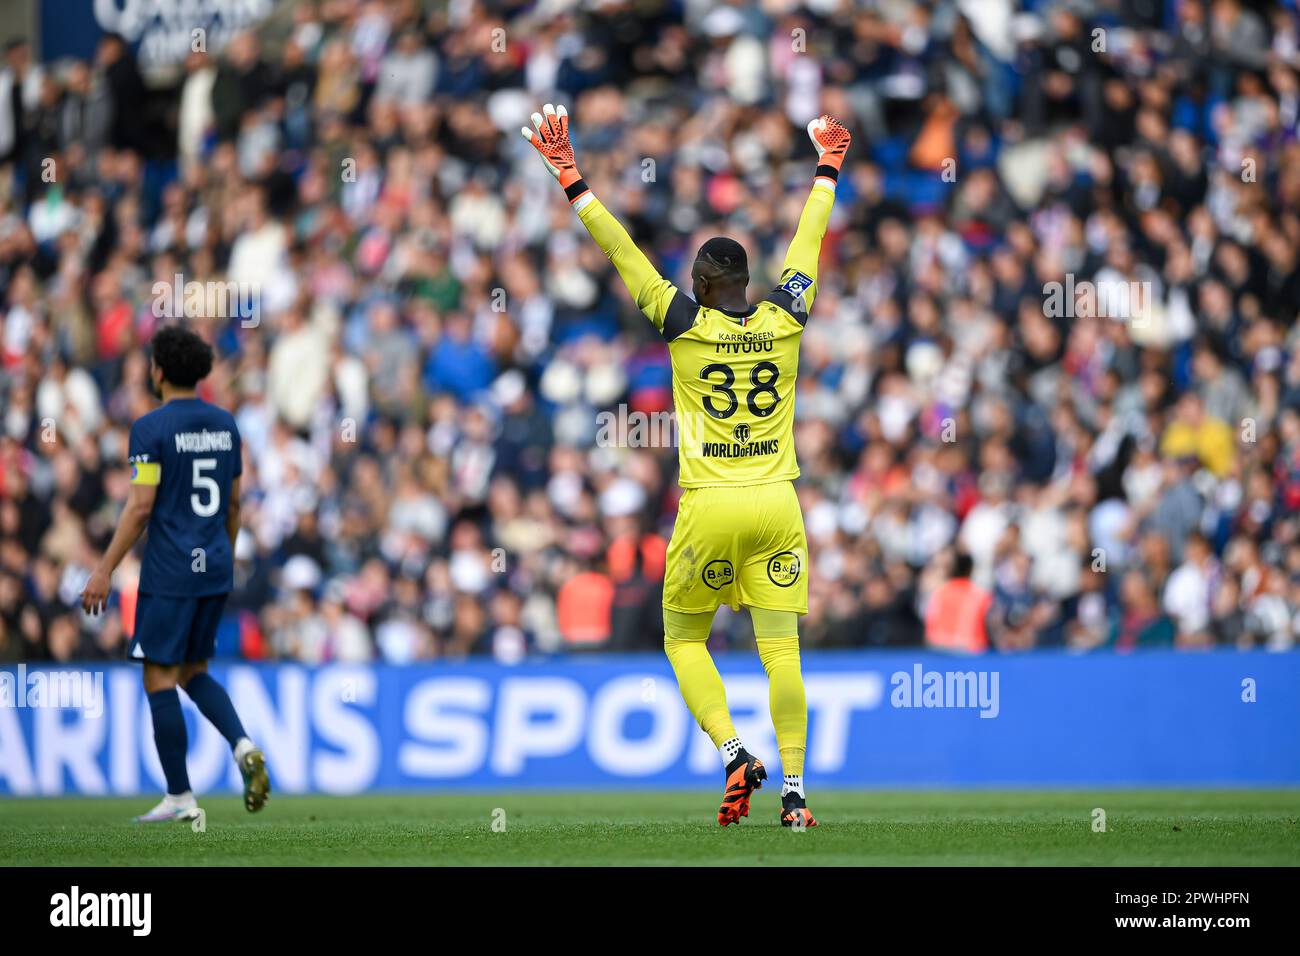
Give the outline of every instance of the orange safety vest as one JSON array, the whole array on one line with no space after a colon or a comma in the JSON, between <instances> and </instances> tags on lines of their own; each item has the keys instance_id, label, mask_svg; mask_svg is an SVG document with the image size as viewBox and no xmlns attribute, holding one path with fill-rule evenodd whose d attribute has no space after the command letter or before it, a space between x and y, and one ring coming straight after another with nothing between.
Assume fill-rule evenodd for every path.
<instances>
[{"instance_id":1,"label":"orange safety vest","mask_svg":"<svg viewBox=\"0 0 1300 956\"><path fill-rule=\"evenodd\" d=\"M578 574L571 578L561 587L557 597L557 622L562 637L568 645L594 645L606 643L611 635L611 612L614 596L614 585L607 576L593 571Z\"/></svg>"},{"instance_id":2,"label":"orange safety vest","mask_svg":"<svg viewBox=\"0 0 1300 956\"><path fill-rule=\"evenodd\" d=\"M927 644L933 648L955 652L980 653L988 650L988 638L985 623L985 617L992 603L992 595L967 578L955 578L944 583L931 596L925 615L925 635Z\"/></svg>"},{"instance_id":3,"label":"orange safety vest","mask_svg":"<svg viewBox=\"0 0 1300 956\"><path fill-rule=\"evenodd\" d=\"M138 603L138 582L119 589L119 607L120 619L123 630L128 638L134 637L136 611Z\"/></svg>"},{"instance_id":4,"label":"orange safety vest","mask_svg":"<svg viewBox=\"0 0 1300 956\"><path fill-rule=\"evenodd\" d=\"M649 581L662 581L666 557L667 541L658 535L647 534L638 538L630 535L617 538L610 545L606 553L606 561L611 579L616 583L622 583L632 576L639 560L643 577Z\"/></svg>"}]
</instances>

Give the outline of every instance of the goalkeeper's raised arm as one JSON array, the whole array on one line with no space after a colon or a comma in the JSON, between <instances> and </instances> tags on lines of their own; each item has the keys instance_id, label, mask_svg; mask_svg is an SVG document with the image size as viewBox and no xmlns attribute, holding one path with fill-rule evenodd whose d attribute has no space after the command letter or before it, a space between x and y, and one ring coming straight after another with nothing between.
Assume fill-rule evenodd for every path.
<instances>
[{"instance_id":1,"label":"goalkeeper's raised arm","mask_svg":"<svg viewBox=\"0 0 1300 956\"><path fill-rule=\"evenodd\" d=\"M744 311L747 307L746 287L748 283L747 255L734 241L721 236L704 244L692 271L694 300L661 276L613 215L594 196L577 169L570 136L567 109L547 104L540 113L532 113L533 129L523 128L521 133L538 151L550 172L558 180L584 225L616 268L637 305L669 341L691 326L700 306ZM851 141L849 131L837 121L824 115L808 124L807 130L819 156L813 185L782 267L781 283L773 294L776 305L799 314L805 322L814 297L819 253L833 204L839 170Z\"/></svg>"},{"instance_id":2,"label":"goalkeeper's raised arm","mask_svg":"<svg viewBox=\"0 0 1300 956\"><path fill-rule=\"evenodd\" d=\"M836 186L841 166L851 140L848 130L836 120L824 115L808 124L807 131L819 156L812 189L801 214L799 222L783 263L780 288L792 290L803 287L801 306L805 318L815 296L819 254L834 203Z\"/></svg>"},{"instance_id":3,"label":"goalkeeper's raised arm","mask_svg":"<svg viewBox=\"0 0 1300 956\"><path fill-rule=\"evenodd\" d=\"M697 308L693 302L659 274L622 225L594 196L577 170L569 134L568 114L564 106L545 104L542 113L532 113L533 130L524 128L520 131L540 153L548 169L565 190L567 198L594 239L616 268L636 304L660 331L681 312L680 320L689 320Z\"/></svg>"}]
</instances>

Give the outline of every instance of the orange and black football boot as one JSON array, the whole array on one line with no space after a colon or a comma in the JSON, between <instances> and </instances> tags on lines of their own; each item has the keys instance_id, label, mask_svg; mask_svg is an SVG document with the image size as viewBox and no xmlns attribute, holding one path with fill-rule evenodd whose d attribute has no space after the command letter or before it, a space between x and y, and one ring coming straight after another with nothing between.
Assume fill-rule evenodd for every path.
<instances>
[{"instance_id":1,"label":"orange and black football boot","mask_svg":"<svg viewBox=\"0 0 1300 956\"><path fill-rule=\"evenodd\" d=\"M724 827L739 822L741 818L748 816L751 792L761 788L763 780L767 779L767 773L761 761L741 749L725 770L727 774L723 801L718 813L718 824Z\"/></svg>"},{"instance_id":2,"label":"orange and black football boot","mask_svg":"<svg viewBox=\"0 0 1300 956\"><path fill-rule=\"evenodd\" d=\"M807 808L805 799L796 792L791 791L782 797L782 807L780 813L780 822L783 827L802 829L812 828L819 824Z\"/></svg>"}]
</instances>

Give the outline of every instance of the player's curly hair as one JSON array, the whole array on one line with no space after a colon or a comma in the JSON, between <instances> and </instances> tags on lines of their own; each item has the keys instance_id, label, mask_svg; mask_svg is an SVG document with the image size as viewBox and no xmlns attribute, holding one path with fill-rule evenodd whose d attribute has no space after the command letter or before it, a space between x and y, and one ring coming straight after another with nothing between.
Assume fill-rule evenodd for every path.
<instances>
[{"instance_id":1,"label":"player's curly hair","mask_svg":"<svg viewBox=\"0 0 1300 956\"><path fill-rule=\"evenodd\" d=\"M161 369L164 380L180 388L191 388L210 373L214 358L212 348L194 332L180 325L168 325L157 332L152 339L151 346L153 361Z\"/></svg>"}]
</instances>

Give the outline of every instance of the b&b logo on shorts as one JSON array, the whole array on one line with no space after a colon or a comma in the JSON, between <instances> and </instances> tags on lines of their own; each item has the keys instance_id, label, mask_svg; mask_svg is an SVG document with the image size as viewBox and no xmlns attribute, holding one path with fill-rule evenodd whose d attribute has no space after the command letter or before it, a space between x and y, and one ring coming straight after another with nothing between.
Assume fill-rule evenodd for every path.
<instances>
[{"instance_id":1,"label":"b&b logo on shorts","mask_svg":"<svg viewBox=\"0 0 1300 956\"><path fill-rule=\"evenodd\" d=\"M772 583L783 588L792 586L797 580L801 571L801 561L799 556L791 551L785 551L772 556L767 563L767 574Z\"/></svg>"},{"instance_id":2,"label":"b&b logo on shorts","mask_svg":"<svg viewBox=\"0 0 1300 956\"><path fill-rule=\"evenodd\" d=\"M702 580L709 588L717 590L734 582L734 568L729 560L714 560L705 565L702 574Z\"/></svg>"}]
</instances>

